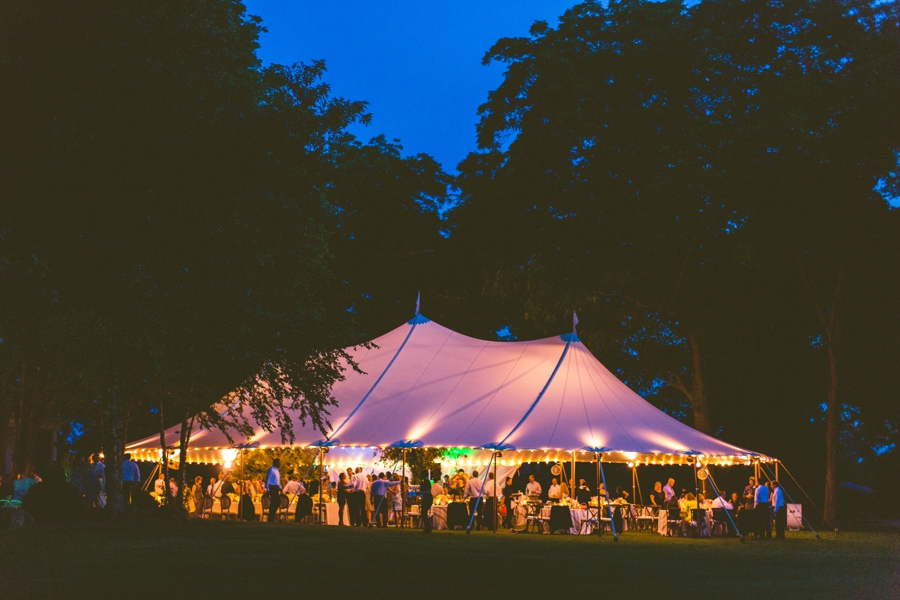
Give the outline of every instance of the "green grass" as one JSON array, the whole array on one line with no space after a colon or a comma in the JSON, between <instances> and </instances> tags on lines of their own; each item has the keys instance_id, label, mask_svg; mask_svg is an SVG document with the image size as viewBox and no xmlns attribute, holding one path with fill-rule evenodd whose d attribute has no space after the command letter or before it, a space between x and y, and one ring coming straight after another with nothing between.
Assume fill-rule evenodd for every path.
<instances>
[{"instance_id":1,"label":"green grass","mask_svg":"<svg viewBox=\"0 0 900 600\"><path fill-rule=\"evenodd\" d=\"M36 527L27 533L0 535L0 598L233 598L242 600L270 597L371 598L484 598L487 591L503 591L503 597L549 600L561 597L596 598L615 593L618 600L656 595L681 598L689 592L703 598L900 598L900 536L890 533L846 533L817 540L810 534L790 534L786 542L662 538L652 533L625 533L616 544L610 535L596 537L437 532L430 536L411 530L369 530L316 526L202 522L139 521Z\"/></svg>"}]
</instances>

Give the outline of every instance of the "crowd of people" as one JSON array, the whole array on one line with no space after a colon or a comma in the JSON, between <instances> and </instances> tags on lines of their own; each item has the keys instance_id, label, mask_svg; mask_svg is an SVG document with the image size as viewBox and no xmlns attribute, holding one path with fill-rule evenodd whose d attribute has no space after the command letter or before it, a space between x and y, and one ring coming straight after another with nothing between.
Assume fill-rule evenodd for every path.
<instances>
[{"instance_id":1,"label":"crowd of people","mask_svg":"<svg viewBox=\"0 0 900 600\"><path fill-rule=\"evenodd\" d=\"M779 481L770 481L760 485L754 476L750 478L741 495L737 491L729 494L721 490L709 504L709 508L727 511L732 518L724 520L729 533L735 533L734 524L746 536L761 539L773 539L773 521L774 523L774 540L784 540L787 518L787 507L783 488ZM691 511L700 508L706 499L702 494L697 495L683 488L680 494L675 493L675 479L670 477L664 487L660 481L655 482L653 490L649 496L651 506L669 511L678 509L685 531L697 525L691 520Z\"/></svg>"},{"instance_id":2,"label":"crowd of people","mask_svg":"<svg viewBox=\"0 0 900 600\"><path fill-rule=\"evenodd\" d=\"M322 481L322 492L338 503L338 526L371 526L384 527L399 523L411 504L420 504L419 515L427 515L434 498L445 497L466 503L469 514L475 514L474 525L478 528L492 525L495 496L503 527L513 527L513 503L521 494L531 501L556 503L570 498L585 507L598 497L621 503L634 502L630 494L620 486L609 492L603 483L594 491L583 477L572 490L568 483L553 476L546 491L533 474L529 474L524 485L517 485L513 477L494 483L494 473L480 474L476 469L469 474L462 469L443 476L424 470L414 481L395 472L365 473L362 466L339 473L336 482ZM684 488L676 493L675 478L655 482L646 505L657 510L678 511L685 533L693 526L692 511L702 508L725 511L732 517L724 521L729 533L735 533L735 525L745 535L760 539L784 540L787 521L787 508L784 492L778 480L761 484L751 477L741 493L720 491L711 501ZM268 521L275 521L284 494L290 498L313 497L319 494L320 482L315 478L304 481L291 472L282 478L279 459L275 459L264 477L255 477L235 483L230 472L223 470L206 482L198 475L184 491L184 503L192 515L202 516L206 497L216 500L225 496L259 500L268 495ZM81 487L88 502L96 508L105 504L105 465L99 454L93 454L82 475ZM128 453L121 464L123 491L126 503L131 503L137 490L141 488L141 471ZM179 481L160 472L149 493L161 503L173 500L179 496ZM13 497L19 501L40 478L35 474L13 478L7 476L0 484L13 488ZM431 518L422 518L424 531L431 531Z\"/></svg>"}]
</instances>

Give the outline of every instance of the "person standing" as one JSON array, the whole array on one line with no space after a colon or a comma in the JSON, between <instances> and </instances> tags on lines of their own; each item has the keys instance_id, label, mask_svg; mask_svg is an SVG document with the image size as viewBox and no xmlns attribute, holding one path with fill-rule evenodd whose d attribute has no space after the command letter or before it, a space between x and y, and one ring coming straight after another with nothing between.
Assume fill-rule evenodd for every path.
<instances>
[{"instance_id":1,"label":"person standing","mask_svg":"<svg viewBox=\"0 0 900 600\"><path fill-rule=\"evenodd\" d=\"M552 502L558 502L561 498L561 489L559 484L557 478L553 477L548 492L548 499Z\"/></svg>"},{"instance_id":2,"label":"person standing","mask_svg":"<svg viewBox=\"0 0 900 600\"><path fill-rule=\"evenodd\" d=\"M271 466L268 470L265 483L268 490L270 499L269 514L269 522L275 522L278 510L280 506L281 483L280 468L280 459L275 458Z\"/></svg>"},{"instance_id":3,"label":"person standing","mask_svg":"<svg viewBox=\"0 0 900 600\"><path fill-rule=\"evenodd\" d=\"M489 529L494 529L495 507L495 486L497 494L501 491L499 485L495 485L494 473L489 471L487 480L482 489L482 508L481 512L482 516L481 521L481 525Z\"/></svg>"},{"instance_id":4,"label":"person standing","mask_svg":"<svg viewBox=\"0 0 900 600\"><path fill-rule=\"evenodd\" d=\"M506 514L503 521L503 526L509 528L515 523L515 516L513 513L513 498L512 496L514 492L513 485L513 477L507 477L505 486L504 486L502 491L504 499L504 503L506 508Z\"/></svg>"},{"instance_id":5,"label":"person standing","mask_svg":"<svg viewBox=\"0 0 900 600\"><path fill-rule=\"evenodd\" d=\"M529 481L526 485L525 491L527 496L530 498L539 498L542 493L542 488L539 482L536 481L534 475L530 473L529 477Z\"/></svg>"},{"instance_id":6,"label":"person standing","mask_svg":"<svg viewBox=\"0 0 900 600\"><path fill-rule=\"evenodd\" d=\"M140 472L137 464L131 460L131 454L125 454L122 464L122 471L123 493L125 504L132 504L133 498L133 491L141 479Z\"/></svg>"},{"instance_id":7,"label":"person standing","mask_svg":"<svg viewBox=\"0 0 900 600\"><path fill-rule=\"evenodd\" d=\"M348 485L347 474L342 472L339 477L339 480L337 484L337 501L339 508L338 526L344 526L344 515L348 502ZM352 516L349 520L352 522Z\"/></svg>"},{"instance_id":8,"label":"person standing","mask_svg":"<svg viewBox=\"0 0 900 600\"><path fill-rule=\"evenodd\" d=\"M378 477L372 484L370 490L373 505L375 513L374 518L374 522L379 528L388 526L388 507L385 501L386 492L390 486L396 486L400 485L401 481L394 481L388 482L384 473L380 473ZM371 521L367 526L372 527Z\"/></svg>"},{"instance_id":9,"label":"person standing","mask_svg":"<svg viewBox=\"0 0 900 600\"><path fill-rule=\"evenodd\" d=\"M464 498L467 502L470 515L476 514L476 518L475 522L479 531L481 529L482 521L482 516L483 510L478 509L478 500L482 493L482 482L476 469L472 474L472 477L467 480L464 489Z\"/></svg>"},{"instance_id":10,"label":"person standing","mask_svg":"<svg viewBox=\"0 0 900 600\"><path fill-rule=\"evenodd\" d=\"M774 513L775 525L775 539L781 541L785 540L786 516L787 511L784 499L784 491L779 481L775 481L771 502Z\"/></svg>"},{"instance_id":11,"label":"person standing","mask_svg":"<svg viewBox=\"0 0 900 600\"><path fill-rule=\"evenodd\" d=\"M756 534L758 538L763 536L766 540L771 538L772 528L771 508L769 488L765 485L760 485L756 487L754 499L754 509L756 524Z\"/></svg>"},{"instance_id":12,"label":"person standing","mask_svg":"<svg viewBox=\"0 0 900 600\"><path fill-rule=\"evenodd\" d=\"M665 495L662 489L662 485L660 481L655 482L653 490L650 494L651 506L658 508L664 506L665 502Z\"/></svg>"},{"instance_id":13,"label":"person standing","mask_svg":"<svg viewBox=\"0 0 900 600\"><path fill-rule=\"evenodd\" d=\"M424 470L421 474L420 479L421 511L420 515L423 523L423 533L431 533L433 528L433 522L432 517L429 513L433 504L433 491L436 486L442 487L438 481L431 485L430 474L428 470Z\"/></svg>"},{"instance_id":14,"label":"person standing","mask_svg":"<svg viewBox=\"0 0 900 600\"><path fill-rule=\"evenodd\" d=\"M357 467L354 477L354 487L353 500L355 503L355 508L356 520L354 525L362 527L366 522L366 500L367 496L366 491L368 488L368 480L361 467Z\"/></svg>"},{"instance_id":15,"label":"person standing","mask_svg":"<svg viewBox=\"0 0 900 600\"><path fill-rule=\"evenodd\" d=\"M674 486L675 482L674 478L669 478L666 485L662 489L664 497L664 506L669 509L675 501L675 493Z\"/></svg>"}]
</instances>

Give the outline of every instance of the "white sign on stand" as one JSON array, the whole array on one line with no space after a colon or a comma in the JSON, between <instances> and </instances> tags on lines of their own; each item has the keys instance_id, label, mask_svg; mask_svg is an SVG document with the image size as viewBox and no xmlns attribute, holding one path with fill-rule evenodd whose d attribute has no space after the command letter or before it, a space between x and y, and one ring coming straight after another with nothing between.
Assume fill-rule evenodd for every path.
<instances>
[{"instance_id":1,"label":"white sign on stand","mask_svg":"<svg viewBox=\"0 0 900 600\"><path fill-rule=\"evenodd\" d=\"M799 531L802 527L802 504L787 504L787 528L792 531Z\"/></svg>"}]
</instances>

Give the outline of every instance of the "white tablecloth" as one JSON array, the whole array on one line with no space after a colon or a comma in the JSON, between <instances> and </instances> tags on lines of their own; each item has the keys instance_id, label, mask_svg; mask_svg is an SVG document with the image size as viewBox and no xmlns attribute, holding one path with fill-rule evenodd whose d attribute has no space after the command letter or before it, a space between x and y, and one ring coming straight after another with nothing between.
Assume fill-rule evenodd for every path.
<instances>
[{"instance_id":1,"label":"white tablecloth","mask_svg":"<svg viewBox=\"0 0 900 600\"><path fill-rule=\"evenodd\" d=\"M447 529L447 505L433 505L430 512L434 529Z\"/></svg>"},{"instance_id":2,"label":"white tablecloth","mask_svg":"<svg viewBox=\"0 0 900 600\"><path fill-rule=\"evenodd\" d=\"M339 525L339 505L336 503L325 503L326 511L325 510L326 524L329 525ZM344 510L343 521L344 525L349 525L349 512L348 507L345 503ZM314 514L313 516L317 518L316 509L315 504L313 508Z\"/></svg>"}]
</instances>

